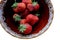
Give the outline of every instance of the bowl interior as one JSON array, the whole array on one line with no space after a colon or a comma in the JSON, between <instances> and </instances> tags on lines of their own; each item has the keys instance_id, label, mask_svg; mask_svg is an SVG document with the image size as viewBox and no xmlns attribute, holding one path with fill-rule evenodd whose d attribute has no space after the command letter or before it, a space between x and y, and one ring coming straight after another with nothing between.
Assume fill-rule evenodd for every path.
<instances>
[{"instance_id":1,"label":"bowl interior","mask_svg":"<svg viewBox=\"0 0 60 40\"><path fill-rule=\"evenodd\" d=\"M41 30L45 27L48 22L49 16L49 10L48 6L45 2L44 0L36 0L34 1L38 1L39 5L40 5L40 9L38 10L40 15L39 18L39 22L34 25L33 27L33 31L30 33L33 34L39 33L40 29ZM7 0L7 2L4 6L3 11L3 16L4 16L6 20L3 22L6 22L8 27L12 29L11 30L19 34L21 33L18 31L18 26L17 28L18 23L14 21L12 17L14 13L11 7L11 6L14 2L14 0L13 1L11 0ZM17 0L17 2L21 2L21 0ZM32 14L33 14L33 13L32 12Z\"/></svg>"}]
</instances>

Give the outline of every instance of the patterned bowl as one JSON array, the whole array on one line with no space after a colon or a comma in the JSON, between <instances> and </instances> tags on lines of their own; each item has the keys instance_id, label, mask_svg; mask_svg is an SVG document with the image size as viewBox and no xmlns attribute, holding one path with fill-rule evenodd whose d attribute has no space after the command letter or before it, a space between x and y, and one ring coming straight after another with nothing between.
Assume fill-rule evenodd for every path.
<instances>
[{"instance_id":1,"label":"patterned bowl","mask_svg":"<svg viewBox=\"0 0 60 40\"><path fill-rule=\"evenodd\" d=\"M6 13L6 12L9 13L10 10L9 11L4 11L6 9L6 10L9 9L9 6L14 2L14 0L12 1L12 0L2 0L0 4L0 22L3 28L5 29L5 31L12 35L13 36L18 38L22 38L22 39L30 39L30 38L33 38L36 37L42 34L42 33L44 33L49 27L53 19L53 15L54 15L53 7L50 0L37 0L39 4L41 4L41 10L40 10L40 14L41 14L39 22L34 29L31 34L28 35L21 35L22 34L16 33L17 32L17 30L16 31L13 30L15 28L16 29L16 27L13 28L11 27L8 27L11 26L13 23L10 21L11 19L9 19L10 24L9 23L5 23L7 22L5 17L3 16L4 13ZM8 26L8 25L10 25ZM9 15L10 16L10 15ZM5 22L6 21L6 22Z\"/></svg>"}]
</instances>

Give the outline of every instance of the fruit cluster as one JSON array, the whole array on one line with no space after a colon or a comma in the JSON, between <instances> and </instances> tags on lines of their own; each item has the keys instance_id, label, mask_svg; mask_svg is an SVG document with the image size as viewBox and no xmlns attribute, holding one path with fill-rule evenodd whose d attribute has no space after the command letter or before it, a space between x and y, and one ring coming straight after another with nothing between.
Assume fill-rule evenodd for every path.
<instances>
[{"instance_id":1,"label":"fruit cluster","mask_svg":"<svg viewBox=\"0 0 60 40\"><path fill-rule=\"evenodd\" d=\"M13 16L13 18L14 20L19 22L19 27L18 28L19 32L24 33L22 34L27 34L31 33L32 29L32 26L39 21L39 20L38 16L41 14L38 14L34 15L29 12L33 11L37 11L40 7L40 4L39 6L38 2L33 1L32 3L32 0L22 0L22 2L18 3L17 4L16 0L15 1L15 3L11 6L13 10L15 13ZM17 13L22 13L20 15ZM23 18L24 19L21 18L22 16Z\"/></svg>"}]
</instances>

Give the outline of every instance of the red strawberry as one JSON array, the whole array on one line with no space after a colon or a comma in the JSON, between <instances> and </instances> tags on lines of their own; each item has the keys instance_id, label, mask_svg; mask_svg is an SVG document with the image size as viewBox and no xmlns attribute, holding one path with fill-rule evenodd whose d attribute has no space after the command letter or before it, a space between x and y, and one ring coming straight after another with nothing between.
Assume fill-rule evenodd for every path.
<instances>
[{"instance_id":1,"label":"red strawberry","mask_svg":"<svg viewBox=\"0 0 60 40\"><path fill-rule=\"evenodd\" d=\"M33 4L35 12L36 11L40 8L38 7L40 7L38 3L36 2L31 3Z\"/></svg>"},{"instance_id":2,"label":"red strawberry","mask_svg":"<svg viewBox=\"0 0 60 40\"><path fill-rule=\"evenodd\" d=\"M21 21L20 19L20 24L25 24L26 23L26 19L22 19Z\"/></svg>"},{"instance_id":3,"label":"red strawberry","mask_svg":"<svg viewBox=\"0 0 60 40\"><path fill-rule=\"evenodd\" d=\"M31 3L33 4L27 4L27 9L28 7L29 11L33 11L33 10L37 11L39 8L40 7L38 3L36 2Z\"/></svg>"},{"instance_id":4,"label":"red strawberry","mask_svg":"<svg viewBox=\"0 0 60 40\"><path fill-rule=\"evenodd\" d=\"M39 18L37 16L30 14L26 17L27 22L32 25L34 25L37 21L38 23Z\"/></svg>"},{"instance_id":5,"label":"red strawberry","mask_svg":"<svg viewBox=\"0 0 60 40\"><path fill-rule=\"evenodd\" d=\"M39 18L36 16L35 15L30 23L32 25L33 25L38 22Z\"/></svg>"},{"instance_id":6,"label":"red strawberry","mask_svg":"<svg viewBox=\"0 0 60 40\"><path fill-rule=\"evenodd\" d=\"M25 24L20 24L20 26L18 28L20 32L24 34L28 34L31 33L32 29L32 26L27 23Z\"/></svg>"},{"instance_id":7,"label":"red strawberry","mask_svg":"<svg viewBox=\"0 0 60 40\"><path fill-rule=\"evenodd\" d=\"M26 5L23 3L18 3L17 6L18 10L21 12L25 10L26 9Z\"/></svg>"},{"instance_id":8,"label":"red strawberry","mask_svg":"<svg viewBox=\"0 0 60 40\"><path fill-rule=\"evenodd\" d=\"M12 9L14 10L13 11L16 13L20 12L19 11L17 7Z\"/></svg>"},{"instance_id":9,"label":"red strawberry","mask_svg":"<svg viewBox=\"0 0 60 40\"><path fill-rule=\"evenodd\" d=\"M22 0L22 2L27 4L31 4L33 2L30 0Z\"/></svg>"},{"instance_id":10,"label":"red strawberry","mask_svg":"<svg viewBox=\"0 0 60 40\"><path fill-rule=\"evenodd\" d=\"M29 10L27 8L22 14L21 12L21 17L25 18L29 13Z\"/></svg>"},{"instance_id":11,"label":"red strawberry","mask_svg":"<svg viewBox=\"0 0 60 40\"><path fill-rule=\"evenodd\" d=\"M32 21L34 15L30 14L26 16L26 19L28 23Z\"/></svg>"},{"instance_id":12,"label":"red strawberry","mask_svg":"<svg viewBox=\"0 0 60 40\"><path fill-rule=\"evenodd\" d=\"M34 8L32 4L27 4L27 7L29 11L33 11L34 9Z\"/></svg>"},{"instance_id":13,"label":"red strawberry","mask_svg":"<svg viewBox=\"0 0 60 40\"><path fill-rule=\"evenodd\" d=\"M17 6L18 3L15 1L13 5L10 7L12 7L14 12L18 13L19 12Z\"/></svg>"}]
</instances>

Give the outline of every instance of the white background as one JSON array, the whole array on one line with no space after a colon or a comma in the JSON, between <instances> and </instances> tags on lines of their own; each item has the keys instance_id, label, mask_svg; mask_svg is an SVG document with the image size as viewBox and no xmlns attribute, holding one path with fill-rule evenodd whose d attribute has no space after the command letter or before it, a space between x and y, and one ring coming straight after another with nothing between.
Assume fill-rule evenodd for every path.
<instances>
[{"instance_id":1,"label":"white background","mask_svg":"<svg viewBox=\"0 0 60 40\"><path fill-rule=\"evenodd\" d=\"M60 0L51 0L54 8L54 18L52 23L48 30L43 34L40 36L36 38L31 39L27 39L28 40L60 40ZM6 32L5 31L0 24L0 40L22 40L24 39L19 39L12 36ZM25 39L25 40L26 40L26 39Z\"/></svg>"}]
</instances>

